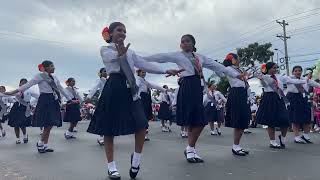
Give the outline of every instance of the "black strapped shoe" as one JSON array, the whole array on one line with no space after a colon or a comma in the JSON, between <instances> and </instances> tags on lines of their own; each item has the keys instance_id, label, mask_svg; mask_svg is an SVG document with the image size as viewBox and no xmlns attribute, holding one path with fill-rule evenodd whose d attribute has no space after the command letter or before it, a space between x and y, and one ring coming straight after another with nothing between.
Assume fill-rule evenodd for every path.
<instances>
[{"instance_id":1,"label":"black strapped shoe","mask_svg":"<svg viewBox=\"0 0 320 180\"><path fill-rule=\"evenodd\" d=\"M232 151L234 155L241 156L246 156L247 154L247 152L246 151L242 149L238 150L234 150L232 147Z\"/></svg>"},{"instance_id":2,"label":"black strapped shoe","mask_svg":"<svg viewBox=\"0 0 320 180\"><path fill-rule=\"evenodd\" d=\"M197 160L194 158L187 158L187 154L191 153L195 153L193 152L187 152L185 149L184 153L185 157L187 161L187 162L192 163L197 163Z\"/></svg>"},{"instance_id":3,"label":"black strapped shoe","mask_svg":"<svg viewBox=\"0 0 320 180\"><path fill-rule=\"evenodd\" d=\"M121 178L121 177L118 171L109 171L108 169L108 175L109 179L114 180L120 180Z\"/></svg>"},{"instance_id":4,"label":"black strapped shoe","mask_svg":"<svg viewBox=\"0 0 320 180\"><path fill-rule=\"evenodd\" d=\"M140 169L140 166L136 167L133 167L132 164L133 158L133 154L131 154L131 162L130 160L131 164L131 167L129 171L129 176L130 174L131 179L135 179ZM136 171L133 171L134 170Z\"/></svg>"},{"instance_id":5,"label":"black strapped shoe","mask_svg":"<svg viewBox=\"0 0 320 180\"><path fill-rule=\"evenodd\" d=\"M283 143L281 135L278 136L281 148L281 149L285 149L286 147L287 146Z\"/></svg>"},{"instance_id":6,"label":"black strapped shoe","mask_svg":"<svg viewBox=\"0 0 320 180\"><path fill-rule=\"evenodd\" d=\"M308 144L313 144L313 142L309 139L308 139L303 136L301 136L301 140L302 139Z\"/></svg>"}]
</instances>

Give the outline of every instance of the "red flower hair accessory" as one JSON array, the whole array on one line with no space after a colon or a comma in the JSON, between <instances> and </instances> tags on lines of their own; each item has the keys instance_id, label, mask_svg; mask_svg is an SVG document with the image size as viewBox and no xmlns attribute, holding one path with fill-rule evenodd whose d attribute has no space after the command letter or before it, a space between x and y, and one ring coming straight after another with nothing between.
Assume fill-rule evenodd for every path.
<instances>
[{"instance_id":1,"label":"red flower hair accessory","mask_svg":"<svg viewBox=\"0 0 320 180\"><path fill-rule=\"evenodd\" d=\"M110 33L108 27L105 27L102 32L103 39L106 41L110 40Z\"/></svg>"}]
</instances>

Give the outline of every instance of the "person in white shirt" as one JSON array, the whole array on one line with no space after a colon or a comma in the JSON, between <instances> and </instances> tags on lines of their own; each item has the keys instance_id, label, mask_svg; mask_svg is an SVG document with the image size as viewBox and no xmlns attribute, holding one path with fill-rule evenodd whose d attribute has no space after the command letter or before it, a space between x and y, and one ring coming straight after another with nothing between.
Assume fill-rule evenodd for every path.
<instances>
[{"instance_id":1,"label":"person in white shirt","mask_svg":"<svg viewBox=\"0 0 320 180\"><path fill-rule=\"evenodd\" d=\"M169 89L167 85L165 85L162 87L166 90L165 91L160 93L160 99L161 103L160 104L160 108L158 113L158 117L161 121L162 129L163 132L169 132L171 131L169 127L169 126L166 125L166 122L170 120L172 114L171 107L172 109L171 103L172 105L172 100L169 93Z\"/></svg>"},{"instance_id":2,"label":"person in white shirt","mask_svg":"<svg viewBox=\"0 0 320 180\"><path fill-rule=\"evenodd\" d=\"M39 94L36 93L29 89L22 93L18 93L15 95L17 100L12 107L9 114L9 118L8 125L14 128L15 134L17 139L16 140L16 144L21 144L20 135L20 128L23 134L23 141L24 143L28 143L27 127L31 127L31 117L32 119L30 100L31 102L31 98L33 98L37 100L39 98ZM28 82L27 79L21 79L19 85L20 87Z\"/></svg>"},{"instance_id":3,"label":"person in white shirt","mask_svg":"<svg viewBox=\"0 0 320 180\"><path fill-rule=\"evenodd\" d=\"M289 102L283 91L284 91L283 84L303 84L307 82L306 80L293 79L287 76L282 76L278 74L278 65L272 62L268 62L262 66L261 70L263 74L259 78L264 89L264 92L261 101L260 105L257 112L257 123L263 125L267 125L269 129L267 129L270 141L269 147L275 149L282 149L286 148L286 136L289 125L290 127L288 110ZM278 136L279 142L276 141L275 132L276 127L280 128L282 134Z\"/></svg>"},{"instance_id":4,"label":"person in white shirt","mask_svg":"<svg viewBox=\"0 0 320 180\"><path fill-rule=\"evenodd\" d=\"M96 93L98 91L100 92L100 96L108 77L108 75L105 68L103 67L104 68L100 68L99 73L98 72L99 79L97 79L94 86L89 91L89 93L86 100L90 102L90 101L92 98ZM97 143L101 146L105 145L104 144L104 137L102 135L99 135L98 139L97 137ZM90 118L91 120L94 113L94 112L91 107L91 113Z\"/></svg>"},{"instance_id":5,"label":"person in white shirt","mask_svg":"<svg viewBox=\"0 0 320 180\"><path fill-rule=\"evenodd\" d=\"M129 49L129 43L125 48L124 41L126 38L126 29L123 23L119 22L114 22L108 27L104 28L102 35L105 41L110 44L106 46L102 46L100 51L102 59L109 77L102 92L94 114L87 131L90 133L104 136L106 158L109 179L120 179L121 177L116 167L113 155L114 139L115 136L135 134L135 150L131 157L131 167L129 171L130 178L135 178L137 175L140 169L141 154L145 140L146 129L149 124L145 115L139 94L139 88L136 83L136 79L134 75L135 71L135 67L150 73L159 74L163 74L178 75L178 70L165 70L154 64L148 62L136 54L133 50Z\"/></svg>"},{"instance_id":6,"label":"person in white shirt","mask_svg":"<svg viewBox=\"0 0 320 180\"><path fill-rule=\"evenodd\" d=\"M8 96L4 94L2 94L6 92L6 90L5 86L0 86L0 130L1 134L0 135L1 137L5 137L6 136L6 132L2 125L2 123L4 123L6 119L5 114L7 110L7 108L6 104L3 100L4 98L2 97L6 97Z\"/></svg>"},{"instance_id":7,"label":"person in white shirt","mask_svg":"<svg viewBox=\"0 0 320 180\"><path fill-rule=\"evenodd\" d=\"M137 72L137 85L139 88L139 94L141 98L142 103L144 110L144 112L148 120L148 121L153 120L154 117L152 112L152 108L151 89L153 89L159 90L163 92L167 91L163 88L147 81L146 79L145 81L146 73L146 72L140 69L139 69L135 72ZM145 140L146 141L150 141L150 139L147 135L149 133L149 130L147 128L147 134L146 133Z\"/></svg>"},{"instance_id":8,"label":"person in white shirt","mask_svg":"<svg viewBox=\"0 0 320 180\"><path fill-rule=\"evenodd\" d=\"M66 109L65 114L63 120L65 122L69 122L70 124L69 128L68 129L64 134L64 135L67 140L76 138L74 133L74 129L77 125L79 121L81 121L80 105L83 101L83 99L82 97L77 90L77 89L75 86L76 82L74 78L68 78L66 82L67 87L65 89L69 96L70 97L77 103L67 103L66 105Z\"/></svg>"},{"instance_id":9,"label":"person in white shirt","mask_svg":"<svg viewBox=\"0 0 320 180\"><path fill-rule=\"evenodd\" d=\"M256 113L258 109L258 105L257 105L258 103L256 99L254 102L251 102L251 107L250 105L251 112L251 116L252 116L251 120L251 124L250 126L251 128L255 128L257 127L256 118Z\"/></svg>"},{"instance_id":10,"label":"person in white shirt","mask_svg":"<svg viewBox=\"0 0 320 180\"><path fill-rule=\"evenodd\" d=\"M88 100L92 99L92 98L96 93L97 92L99 91L101 93L106 82L108 77L108 75L105 68L100 68L98 75L99 75L99 79L96 80L95 84L89 91L89 93L87 97Z\"/></svg>"},{"instance_id":11,"label":"person in white shirt","mask_svg":"<svg viewBox=\"0 0 320 180\"><path fill-rule=\"evenodd\" d=\"M171 62L177 64L179 68L185 70L181 72L181 85L179 89L177 100L177 106L176 117L177 125L182 126L189 126L188 139L189 137L188 145L184 152L187 162L192 163L202 163L204 162L197 152L195 148L196 144L201 133L203 129L208 123L204 118L203 95L203 85L204 85L202 80L203 76L202 69L207 68L213 71L222 77L226 68L221 64L217 62L212 59L198 53L196 53L196 49L195 47L196 41L194 37L190 34L186 34L181 37L180 47L182 51L173 52L169 53L163 53L157 54L143 58L151 62L167 63Z\"/></svg>"},{"instance_id":12,"label":"person in white shirt","mask_svg":"<svg viewBox=\"0 0 320 180\"><path fill-rule=\"evenodd\" d=\"M61 93L69 102L73 102L71 98L65 91L57 77L53 75L55 68L53 62L45 60L40 64L43 66L44 72L39 73L36 75L28 82L22 86L18 89L7 93L7 95L11 95L15 94L19 92L22 93L33 86L38 84L40 95L36 108L32 124L33 127L44 127L44 130L40 140L38 141L36 145L39 153L53 152L54 150L48 146L49 136L50 136L50 132L53 126L62 127L61 109L60 105L62 96L61 97Z\"/></svg>"},{"instance_id":13,"label":"person in white shirt","mask_svg":"<svg viewBox=\"0 0 320 180\"><path fill-rule=\"evenodd\" d=\"M179 79L178 77L177 82L179 86L175 89L174 93L172 106L173 110L175 110L176 112L177 98L178 94L181 83L180 78ZM183 138L188 138L188 127L186 126L181 126L180 136ZM176 122L176 117L175 120Z\"/></svg>"},{"instance_id":14,"label":"person in white shirt","mask_svg":"<svg viewBox=\"0 0 320 180\"><path fill-rule=\"evenodd\" d=\"M250 103L249 105L248 98L249 94L251 94L249 86L247 79L248 74L240 69L240 62L237 54L229 53L226 57L223 63L227 69L225 73L227 76L228 81L231 87L229 90L229 93L226 105L226 109L225 126L229 127L234 129L234 142L232 148L232 154L240 156L245 156L249 154L249 151L244 149L240 146L240 141L245 129L247 129L251 118Z\"/></svg>"},{"instance_id":15,"label":"person in white shirt","mask_svg":"<svg viewBox=\"0 0 320 180\"><path fill-rule=\"evenodd\" d=\"M300 144L313 144L309 135L312 123L311 103L308 102L309 88L312 87L320 87L320 84L312 80L311 79L311 75L307 77L302 77L302 70L303 70L301 66L294 66L292 70L293 75L291 78L295 79L308 80L308 82L302 85L300 84L287 84L287 97L290 102L289 119L292 124L294 135L295 135L294 142ZM302 127L303 129L303 134L300 136L299 132Z\"/></svg>"},{"instance_id":16,"label":"person in white shirt","mask_svg":"<svg viewBox=\"0 0 320 180\"><path fill-rule=\"evenodd\" d=\"M205 116L209 122L211 131L210 132L211 135L220 135L222 134L221 129L221 125L224 121L224 117L222 113L224 113L223 110L224 104L225 104L227 100L220 91L216 90L216 88L215 84L211 83L208 83L208 91L204 96L204 100L203 98L205 109ZM214 123L216 122L218 123L218 127L216 129Z\"/></svg>"}]
</instances>

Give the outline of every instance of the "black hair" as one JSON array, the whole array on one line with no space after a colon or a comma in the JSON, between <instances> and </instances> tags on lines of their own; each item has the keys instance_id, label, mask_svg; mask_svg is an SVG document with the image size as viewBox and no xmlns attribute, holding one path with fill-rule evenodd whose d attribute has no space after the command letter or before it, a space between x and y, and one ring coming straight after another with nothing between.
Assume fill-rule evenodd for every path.
<instances>
[{"instance_id":1,"label":"black hair","mask_svg":"<svg viewBox=\"0 0 320 180\"><path fill-rule=\"evenodd\" d=\"M230 66L234 65L232 64L232 60L226 58L223 62L223 65L227 67ZM226 56L228 57L230 54L234 59L238 59L238 55L234 53L230 53Z\"/></svg>"},{"instance_id":2,"label":"black hair","mask_svg":"<svg viewBox=\"0 0 320 180\"><path fill-rule=\"evenodd\" d=\"M167 85L163 85L163 88L168 88L168 86Z\"/></svg>"},{"instance_id":3,"label":"black hair","mask_svg":"<svg viewBox=\"0 0 320 180\"><path fill-rule=\"evenodd\" d=\"M125 28L125 25L123 23L119 22L114 22L110 24L109 27L109 34L110 34L119 26L124 26ZM111 34L109 40L107 40L107 43L111 43L112 41L112 37Z\"/></svg>"},{"instance_id":4,"label":"black hair","mask_svg":"<svg viewBox=\"0 0 320 180\"><path fill-rule=\"evenodd\" d=\"M295 66L293 67L292 72L296 71L294 70L296 69L300 69L302 71L303 70L302 66L296 65L298 66Z\"/></svg>"},{"instance_id":5,"label":"black hair","mask_svg":"<svg viewBox=\"0 0 320 180\"><path fill-rule=\"evenodd\" d=\"M46 60L41 63L42 64L44 68L46 68L53 64L53 62L48 60Z\"/></svg>"},{"instance_id":6,"label":"black hair","mask_svg":"<svg viewBox=\"0 0 320 180\"><path fill-rule=\"evenodd\" d=\"M196 41L193 35L189 34L186 34L182 36L181 39L183 39L185 37L189 37L191 40L193 44L193 52L196 52L197 50L196 46L195 48L196 42Z\"/></svg>"},{"instance_id":7,"label":"black hair","mask_svg":"<svg viewBox=\"0 0 320 180\"><path fill-rule=\"evenodd\" d=\"M223 64L224 66L229 67L227 66L232 66L233 65L232 62L233 61L225 60L224 59Z\"/></svg>"},{"instance_id":8,"label":"black hair","mask_svg":"<svg viewBox=\"0 0 320 180\"><path fill-rule=\"evenodd\" d=\"M68 78L66 82L69 83L72 81L75 81L75 79L71 77L69 78Z\"/></svg>"},{"instance_id":9,"label":"black hair","mask_svg":"<svg viewBox=\"0 0 320 180\"><path fill-rule=\"evenodd\" d=\"M4 86L0 86L0 88L2 88L6 90L6 87Z\"/></svg>"},{"instance_id":10,"label":"black hair","mask_svg":"<svg viewBox=\"0 0 320 180\"><path fill-rule=\"evenodd\" d=\"M266 70L265 74L268 74L269 70L275 65L277 64L273 62L267 62L266 65Z\"/></svg>"},{"instance_id":11,"label":"black hair","mask_svg":"<svg viewBox=\"0 0 320 180\"><path fill-rule=\"evenodd\" d=\"M100 68L99 73L102 73L105 69L106 68Z\"/></svg>"},{"instance_id":12,"label":"black hair","mask_svg":"<svg viewBox=\"0 0 320 180\"><path fill-rule=\"evenodd\" d=\"M27 82L29 81L25 78L20 79L20 82L18 83L22 83L23 81Z\"/></svg>"},{"instance_id":13,"label":"black hair","mask_svg":"<svg viewBox=\"0 0 320 180\"><path fill-rule=\"evenodd\" d=\"M320 79L316 79L315 82L320 83Z\"/></svg>"}]
</instances>

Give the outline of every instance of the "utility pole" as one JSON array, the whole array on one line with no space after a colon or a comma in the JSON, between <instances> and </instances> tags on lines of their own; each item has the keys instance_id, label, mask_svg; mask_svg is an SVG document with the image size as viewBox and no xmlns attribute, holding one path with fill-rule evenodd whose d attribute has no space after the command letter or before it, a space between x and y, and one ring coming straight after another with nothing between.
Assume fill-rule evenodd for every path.
<instances>
[{"instance_id":1,"label":"utility pole","mask_svg":"<svg viewBox=\"0 0 320 180\"><path fill-rule=\"evenodd\" d=\"M287 75L289 75L289 61L288 54L287 43L287 39L291 38L289 37L291 36L287 36L286 33L286 26L290 25L284 20L282 21L277 21L279 20L275 21L283 27L283 35L277 35L277 37L279 37L282 41L283 39L285 51L285 63L286 67Z\"/></svg>"}]
</instances>

